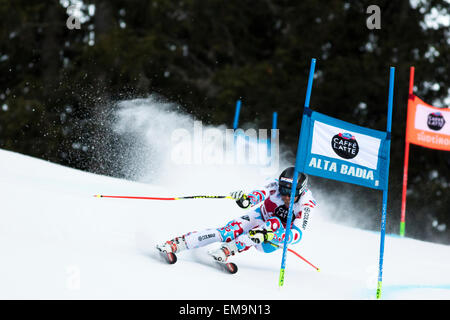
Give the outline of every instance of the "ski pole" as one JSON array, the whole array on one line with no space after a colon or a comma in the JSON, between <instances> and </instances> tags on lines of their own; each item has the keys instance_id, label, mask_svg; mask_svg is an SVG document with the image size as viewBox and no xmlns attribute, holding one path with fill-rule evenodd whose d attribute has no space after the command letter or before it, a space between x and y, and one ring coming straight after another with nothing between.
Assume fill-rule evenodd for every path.
<instances>
[{"instance_id":1,"label":"ski pole","mask_svg":"<svg viewBox=\"0 0 450 320\"><path fill-rule=\"evenodd\" d=\"M194 196L174 197L152 197L132 196L117 196L105 195L97 194L99 195L94 195L94 197L101 198L113 198L130 199L134 199L155 200L173 200L194 199L201 199L205 198L222 199L232 199L232 197L230 196L210 196L204 195Z\"/></svg>"},{"instance_id":2,"label":"ski pole","mask_svg":"<svg viewBox=\"0 0 450 320\"><path fill-rule=\"evenodd\" d=\"M287 251L288 251L294 254L301 259L311 266L319 272L320 272L320 270L319 268L315 266L299 254L293 250L288 248ZM270 244L275 247L279 248L283 247L272 242L267 242Z\"/></svg>"}]
</instances>

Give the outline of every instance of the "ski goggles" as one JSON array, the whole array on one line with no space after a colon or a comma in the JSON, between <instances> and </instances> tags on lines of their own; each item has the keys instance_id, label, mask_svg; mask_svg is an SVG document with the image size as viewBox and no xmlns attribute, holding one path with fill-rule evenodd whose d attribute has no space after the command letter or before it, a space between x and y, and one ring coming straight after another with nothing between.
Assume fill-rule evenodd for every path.
<instances>
[{"instance_id":1,"label":"ski goggles","mask_svg":"<svg viewBox=\"0 0 450 320\"><path fill-rule=\"evenodd\" d=\"M279 193L283 196L290 196L291 194L291 189L290 187L280 186L279 185L278 191L279 189ZM299 190L296 190L295 195L296 196L300 195L299 194Z\"/></svg>"}]
</instances>

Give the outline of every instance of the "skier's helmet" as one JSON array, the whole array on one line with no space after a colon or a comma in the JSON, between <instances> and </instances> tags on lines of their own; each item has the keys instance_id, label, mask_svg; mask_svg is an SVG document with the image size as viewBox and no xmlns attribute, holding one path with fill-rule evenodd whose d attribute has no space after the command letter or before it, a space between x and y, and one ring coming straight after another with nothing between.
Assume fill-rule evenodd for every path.
<instances>
[{"instance_id":1,"label":"skier's helmet","mask_svg":"<svg viewBox=\"0 0 450 320\"><path fill-rule=\"evenodd\" d=\"M291 195L292 184L294 175L295 169L294 167L289 167L283 171L279 177L279 184L278 188L281 195ZM308 182L308 176L303 173L298 173L297 183L296 188L295 196L299 196L306 190Z\"/></svg>"}]
</instances>

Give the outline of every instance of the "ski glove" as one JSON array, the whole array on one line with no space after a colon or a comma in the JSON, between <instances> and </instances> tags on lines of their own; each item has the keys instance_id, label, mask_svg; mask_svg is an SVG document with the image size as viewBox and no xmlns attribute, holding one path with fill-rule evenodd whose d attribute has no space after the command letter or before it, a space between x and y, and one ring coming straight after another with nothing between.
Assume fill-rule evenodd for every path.
<instances>
[{"instance_id":1,"label":"ski glove","mask_svg":"<svg viewBox=\"0 0 450 320\"><path fill-rule=\"evenodd\" d=\"M251 203L247 196L242 190L238 190L230 193L231 198L236 201L236 202L241 208L245 209L249 207Z\"/></svg>"},{"instance_id":2,"label":"ski glove","mask_svg":"<svg viewBox=\"0 0 450 320\"><path fill-rule=\"evenodd\" d=\"M255 228L257 229L250 230L248 234L249 234L250 239L257 244L259 244L263 242L267 242L271 241L274 237L274 232L269 228L265 229L259 228Z\"/></svg>"}]
</instances>

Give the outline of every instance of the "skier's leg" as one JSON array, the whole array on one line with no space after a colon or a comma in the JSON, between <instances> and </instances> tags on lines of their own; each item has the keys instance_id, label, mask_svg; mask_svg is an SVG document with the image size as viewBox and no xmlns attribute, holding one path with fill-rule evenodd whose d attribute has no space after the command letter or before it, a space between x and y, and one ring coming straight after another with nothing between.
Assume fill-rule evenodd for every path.
<instances>
[{"instance_id":1,"label":"skier's leg","mask_svg":"<svg viewBox=\"0 0 450 320\"><path fill-rule=\"evenodd\" d=\"M215 242L228 242L258 225L262 224L263 221L259 212L255 210L250 212L242 217L229 221L224 227L216 229L209 229L199 232L195 232L185 235L186 244L188 249L196 248L208 245Z\"/></svg>"},{"instance_id":2,"label":"skier's leg","mask_svg":"<svg viewBox=\"0 0 450 320\"><path fill-rule=\"evenodd\" d=\"M224 262L232 255L245 251L254 246L258 250L268 253L275 251L281 246L284 245L285 228L281 221L278 217L272 217L261 225L255 225L252 229L256 227L261 227L266 229L270 229L273 233L273 239L270 241L277 245L275 247L268 242L264 242L257 244L252 240L248 233L249 229L248 230L229 242L225 243L219 248L209 253L217 260ZM300 229L293 225L289 233L288 244L297 244L301 239L302 234Z\"/></svg>"},{"instance_id":3,"label":"skier's leg","mask_svg":"<svg viewBox=\"0 0 450 320\"><path fill-rule=\"evenodd\" d=\"M202 231L196 232L192 232L185 235L184 234L184 238L186 242L187 249L192 249L208 245L215 242L220 242L221 240L220 235L217 230L218 229L207 229Z\"/></svg>"},{"instance_id":4,"label":"skier's leg","mask_svg":"<svg viewBox=\"0 0 450 320\"><path fill-rule=\"evenodd\" d=\"M215 259L222 262L226 262L229 257L236 254L247 250L253 246L257 247L262 245L256 243L252 241L248 235L248 233L244 233L239 236L235 239L227 242L222 243L221 247L213 250L209 251L209 254Z\"/></svg>"},{"instance_id":5,"label":"skier's leg","mask_svg":"<svg viewBox=\"0 0 450 320\"><path fill-rule=\"evenodd\" d=\"M285 229L281 221L278 217L272 217L265 222L258 224L252 226L252 228L248 228L245 232L237 237L234 241L236 248L236 252L242 252L247 250L253 246L259 250L264 250L263 242L259 243L255 243L249 235L249 231L256 228L257 229L261 228L263 229L270 230L274 235L273 241L284 241L284 235ZM290 234L298 234L297 228L293 227ZM296 240L297 236L291 237L289 238L294 238ZM299 241L298 239L295 243ZM273 246L270 247L274 248Z\"/></svg>"},{"instance_id":6,"label":"skier's leg","mask_svg":"<svg viewBox=\"0 0 450 320\"><path fill-rule=\"evenodd\" d=\"M246 233L250 230L264 223L261 214L259 207L256 210L252 211L245 215L239 218L229 221L224 227L217 229L220 234L221 238L221 242L229 242L235 239L241 235Z\"/></svg>"},{"instance_id":7,"label":"skier's leg","mask_svg":"<svg viewBox=\"0 0 450 320\"><path fill-rule=\"evenodd\" d=\"M192 249L205 246L215 242L228 242L258 225L263 223L258 207L258 209L247 214L241 217L228 222L224 227L217 229L208 229L198 232L191 232L181 236L165 242L164 244L157 246L159 250L176 253L188 249Z\"/></svg>"},{"instance_id":8,"label":"skier's leg","mask_svg":"<svg viewBox=\"0 0 450 320\"><path fill-rule=\"evenodd\" d=\"M229 257L237 253L245 251L254 246L261 246L253 242L248 235L248 231L263 224L264 224L259 208L247 215L231 221L225 226L217 230L220 232L223 241L222 247L210 251L209 254L215 259L222 262L226 262Z\"/></svg>"},{"instance_id":9,"label":"skier's leg","mask_svg":"<svg viewBox=\"0 0 450 320\"><path fill-rule=\"evenodd\" d=\"M274 232L274 236L271 242L278 246L274 246L269 243L264 243L256 249L266 252L264 253L269 253L275 251L284 245L285 234L286 228L278 217L272 217L265 222L265 227L270 229ZM288 244L295 244L299 243L302 237L302 231L293 224L292 225L290 231L289 230Z\"/></svg>"},{"instance_id":10,"label":"skier's leg","mask_svg":"<svg viewBox=\"0 0 450 320\"><path fill-rule=\"evenodd\" d=\"M214 242L218 242L221 241L220 235L216 229L208 229L198 232L196 231L188 233L165 242L165 243L156 247L162 251L177 253L184 250L196 248L204 246Z\"/></svg>"}]
</instances>

